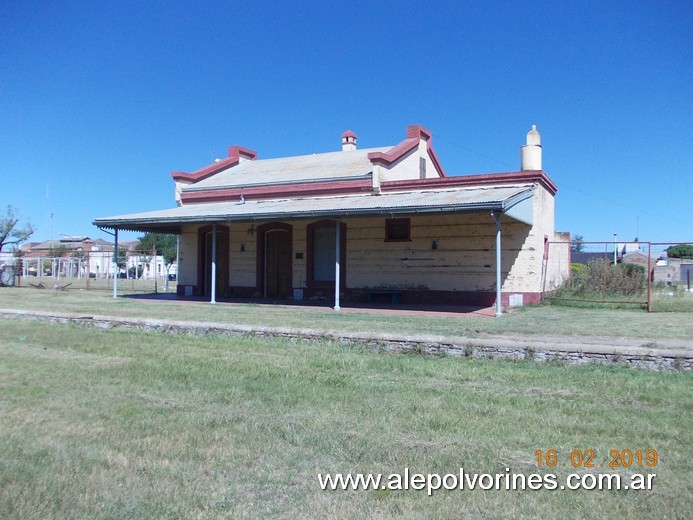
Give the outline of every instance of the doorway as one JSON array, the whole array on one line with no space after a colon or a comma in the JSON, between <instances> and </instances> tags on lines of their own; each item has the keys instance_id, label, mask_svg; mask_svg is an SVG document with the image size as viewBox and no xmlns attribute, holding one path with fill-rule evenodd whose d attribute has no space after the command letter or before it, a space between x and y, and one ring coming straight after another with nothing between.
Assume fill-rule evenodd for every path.
<instances>
[{"instance_id":1,"label":"doorway","mask_svg":"<svg viewBox=\"0 0 693 520\"><path fill-rule=\"evenodd\" d=\"M258 227L258 286L262 288L263 296L267 298L291 298L292 294L292 227L286 224L278 223L271 223Z\"/></svg>"},{"instance_id":2,"label":"doorway","mask_svg":"<svg viewBox=\"0 0 693 520\"><path fill-rule=\"evenodd\" d=\"M311 223L307 227L307 251L306 274L307 286L314 288L321 288L334 290L335 280L336 240L336 225L340 225L340 287L346 287L346 236L347 228L345 223L332 220L323 220Z\"/></svg>"},{"instance_id":3,"label":"doorway","mask_svg":"<svg viewBox=\"0 0 693 520\"><path fill-rule=\"evenodd\" d=\"M198 230L198 286L200 289L201 296L211 297L212 271L213 231L213 226L209 225L203 227ZM228 296L229 252L229 232L226 226L217 225L216 236L216 288L215 292L217 297L224 297Z\"/></svg>"}]
</instances>

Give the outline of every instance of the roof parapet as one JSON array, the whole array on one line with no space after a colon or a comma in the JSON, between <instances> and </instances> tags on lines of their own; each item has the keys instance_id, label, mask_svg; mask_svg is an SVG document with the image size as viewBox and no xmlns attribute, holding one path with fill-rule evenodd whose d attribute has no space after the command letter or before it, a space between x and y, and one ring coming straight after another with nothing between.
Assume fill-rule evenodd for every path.
<instances>
[{"instance_id":1,"label":"roof parapet","mask_svg":"<svg viewBox=\"0 0 693 520\"><path fill-rule=\"evenodd\" d=\"M195 171L191 173L178 171L170 173L174 180L187 183L193 183L198 182L224 170L235 166L241 162L247 160L255 160L257 157L257 152L243 147L234 145L229 147L228 152L228 157L217 161L212 164Z\"/></svg>"}]
</instances>

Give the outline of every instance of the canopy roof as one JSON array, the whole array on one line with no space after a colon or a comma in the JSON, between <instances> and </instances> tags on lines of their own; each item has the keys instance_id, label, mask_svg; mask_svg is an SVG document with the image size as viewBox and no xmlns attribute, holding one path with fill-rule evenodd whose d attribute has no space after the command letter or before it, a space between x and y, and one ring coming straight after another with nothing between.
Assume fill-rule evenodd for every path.
<instances>
[{"instance_id":1,"label":"canopy roof","mask_svg":"<svg viewBox=\"0 0 693 520\"><path fill-rule=\"evenodd\" d=\"M188 204L175 208L94 219L93 224L101 228L115 228L135 231L179 233L183 224L309 218L330 218L383 215L397 217L418 214L436 214L492 211L502 213L527 224L532 224L531 197L535 187L532 183L524 185L390 192L380 194L364 193L325 197L308 197L262 200L241 200L230 202Z\"/></svg>"}]
</instances>

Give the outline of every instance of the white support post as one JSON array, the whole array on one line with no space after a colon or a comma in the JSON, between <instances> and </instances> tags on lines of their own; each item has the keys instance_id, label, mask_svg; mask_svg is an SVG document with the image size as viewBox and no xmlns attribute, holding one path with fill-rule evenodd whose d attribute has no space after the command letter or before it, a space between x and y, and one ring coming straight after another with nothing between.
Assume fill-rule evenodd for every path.
<instances>
[{"instance_id":1,"label":"white support post","mask_svg":"<svg viewBox=\"0 0 693 520\"><path fill-rule=\"evenodd\" d=\"M212 248L211 271L211 298L210 303L215 305L216 301L216 268L217 230L217 225L213 223L212 230Z\"/></svg>"},{"instance_id":2,"label":"white support post","mask_svg":"<svg viewBox=\"0 0 693 520\"><path fill-rule=\"evenodd\" d=\"M341 239L340 234L340 223L337 219L336 223L335 240L335 301L334 310L339 312L340 308L340 243Z\"/></svg>"},{"instance_id":3,"label":"white support post","mask_svg":"<svg viewBox=\"0 0 693 520\"><path fill-rule=\"evenodd\" d=\"M501 268L502 264L501 243L501 225L500 216L492 212L492 215L496 223L496 310L495 317L502 317L501 293L502 283Z\"/></svg>"},{"instance_id":4,"label":"white support post","mask_svg":"<svg viewBox=\"0 0 693 520\"><path fill-rule=\"evenodd\" d=\"M114 271L113 294L113 299L117 298L117 283L119 271L118 264L118 228L115 228L114 233L114 251L113 255Z\"/></svg>"}]
</instances>

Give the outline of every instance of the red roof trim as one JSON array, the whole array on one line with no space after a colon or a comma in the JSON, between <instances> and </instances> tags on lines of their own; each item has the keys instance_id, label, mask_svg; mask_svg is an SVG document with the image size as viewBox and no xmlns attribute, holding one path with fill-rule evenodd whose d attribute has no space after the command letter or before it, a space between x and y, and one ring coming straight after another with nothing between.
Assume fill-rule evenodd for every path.
<instances>
[{"instance_id":1,"label":"red roof trim","mask_svg":"<svg viewBox=\"0 0 693 520\"><path fill-rule=\"evenodd\" d=\"M435 151L432 146L431 140L429 140L427 144L428 154L436 169L439 173L442 178L447 177L445 172Z\"/></svg>"},{"instance_id":2,"label":"red roof trim","mask_svg":"<svg viewBox=\"0 0 693 520\"><path fill-rule=\"evenodd\" d=\"M446 177L445 172L435 151L432 145L432 134L421 125L409 125L407 128L407 138L403 141L386 152L372 152L368 154L368 157L374 165L378 163L388 165L393 163L418 146L422 139L426 141L428 154L436 169L441 177Z\"/></svg>"},{"instance_id":3,"label":"red roof trim","mask_svg":"<svg viewBox=\"0 0 693 520\"><path fill-rule=\"evenodd\" d=\"M424 139L427 143L427 150L430 157L441 177L446 177L445 172L435 151L432 145L432 133L420 125L409 125L407 128L407 138L415 138L419 140Z\"/></svg>"},{"instance_id":4,"label":"red roof trim","mask_svg":"<svg viewBox=\"0 0 693 520\"><path fill-rule=\"evenodd\" d=\"M353 180L351 181L333 181L314 183L304 183L289 185L261 186L251 188L245 187L182 193L181 198L182 203L196 203L230 201L239 201L242 195L245 200L296 197L304 197L365 192L372 190L371 180Z\"/></svg>"},{"instance_id":5,"label":"red roof trim","mask_svg":"<svg viewBox=\"0 0 693 520\"><path fill-rule=\"evenodd\" d=\"M193 183L198 182L222 171L237 165L242 157L252 160L257 158L256 152L246 148L238 146L230 146L228 152L228 157L198 170L192 173L182 172L170 172L174 180Z\"/></svg>"},{"instance_id":6,"label":"red roof trim","mask_svg":"<svg viewBox=\"0 0 693 520\"><path fill-rule=\"evenodd\" d=\"M257 152L254 151L247 148L235 145L231 145L228 150L228 157L238 157L242 156L248 159L253 160L257 159Z\"/></svg>"},{"instance_id":7,"label":"red roof trim","mask_svg":"<svg viewBox=\"0 0 693 520\"><path fill-rule=\"evenodd\" d=\"M393 191L417 189L424 189L479 186L497 184L515 184L525 182L536 182L540 184L554 196L557 191L557 187L549 177L541 170L535 170L531 171L509 172L499 173L470 175L438 178L392 181L385 181L380 184L383 191Z\"/></svg>"},{"instance_id":8,"label":"red roof trim","mask_svg":"<svg viewBox=\"0 0 693 520\"><path fill-rule=\"evenodd\" d=\"M173 179L177 181L185 181L193 183L200 181L228 168L236 165L239 161L239 157L230 157L200 169L192 173L182 172L170 172Z\"/></svg>"},{"instance_id":9,"label":"red roof trim","mask_svg":"<svg viewBox=\"0 0 693 520\"><path fill-rule=\"evenodd\" d=\"M367 156L372 163L382 163L388 165L396 161L419 145L419 140L415 138L408 138L403 141L386 152L370 152Z\"/></svg>"}]
</instances>

